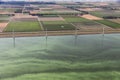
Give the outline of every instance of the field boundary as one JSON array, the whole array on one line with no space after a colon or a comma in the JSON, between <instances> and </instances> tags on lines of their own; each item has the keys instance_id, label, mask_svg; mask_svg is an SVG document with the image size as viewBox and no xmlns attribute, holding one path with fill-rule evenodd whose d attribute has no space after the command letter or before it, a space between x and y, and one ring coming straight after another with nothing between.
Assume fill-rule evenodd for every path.
<instances>
[{"instance_id":1,"label":"field boundary","mask_svg":"<svg viewBox=\"0 0 120 80\"><path fill-rule=\"evenodd\" d=\"M15 32L15 37L30 37L41 36L45 36L46 32L46 31L40 31L36 32ZM47 30L48 36L54 36L65 35L63 36L68 35L75 35L76 30L75 32L75 30L66 30L68 31L64 30L62 31L48 31ZM102 34L103 29L102 31L102 29L98 31L91 30L89 31L85 30L87 31L83 30L77 30L77 33L79 35L83 35L96 34ZM103 33L107 34L118 33L120 33L120 29L105 29L105 32ZM13 37L12 32L1 32L0 35L1 38L8 37Z\"/></svg>"},{"instance_id":2,"label":"field boundary","mask_svg":"<svg viewBox=\"0 0 120 80\"><path fill-rule=\"evenodd\" d=\"M39 24L42 30L44 30L43 25L41 22L40 18L38 17L37 17Z\"/></svg>"}]
</instances>

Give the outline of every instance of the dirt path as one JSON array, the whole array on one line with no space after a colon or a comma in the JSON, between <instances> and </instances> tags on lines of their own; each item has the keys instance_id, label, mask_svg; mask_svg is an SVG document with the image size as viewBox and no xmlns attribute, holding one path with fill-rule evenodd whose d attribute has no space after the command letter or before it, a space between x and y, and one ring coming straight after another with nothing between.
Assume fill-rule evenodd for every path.
<instances>
[{"instance_id":1,"label":"dirt path","mask_svg":"<svg viewBox=\"0 0 120 80\"><path fill-rule=\"evenodd\" d=\"M6 27L8 23L6 22L2 23L0 23L0 32L4 32L3 31Z\"/></svg>"}]
</instances>

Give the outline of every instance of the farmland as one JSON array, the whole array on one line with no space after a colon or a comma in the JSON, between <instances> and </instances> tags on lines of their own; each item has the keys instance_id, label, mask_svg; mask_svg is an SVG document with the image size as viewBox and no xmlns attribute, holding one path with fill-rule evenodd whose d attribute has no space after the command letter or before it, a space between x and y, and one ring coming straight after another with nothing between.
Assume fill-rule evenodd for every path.
<instances>
[{"instance_id":1,"label":"farmland","mask_svg":"<svg viewBox=\"0 0 120 80\"><path fill-rule=\"evenodd\" d=\"M100 29L104 27L108 27L106 26L105 26L96 22L92 20L86 19L81 17L71 16L63 16L63 18L64 18L66 22L73 24L75 26L76 26L77 29L82 30L87 30L85 31L94 30L95 31L96 30L97 32L97 29ZM95 17L95 19L96 19L96 18Z\"/></svg>"},{"instance_id":2,"label":"farmland","mask_svg":"<svg viewBox=\"0 0 120 80\"><path fill-rule=\"evenodd\" d=\"M52 14L50 15L54 14L52 15L56 14L60 15L61 14L76 14L80 12L74 11L43 11L37 14Z\"/></svg>"},{"instance_id":3,"label":"farmland","mask_svg":"<svg viewBox=\"0 0 120 80\"><path fill-rule=\"evenodd\" d=\"M99 17L112 16L119 17L120 16L120 12L118 11L113 11L107 10L109 11L106 10L104 11L96 11L90 12L91 14Z\"/></svg>"},{"instance_id":4,"label":"farmland","mask_svg":"<svg viewBox=\"0 0 120 80\"><path fill-rule=\"evenodd\" d=\"M1 10L0 8L0 12L4 11L2 12L6 11L5 12L7 11L10 12L13 12L17 10L18 9L12 8L2 8Z\"/></svg>"},{"instance_id":5,"label":"farmland","mask_svg":"<svg viewBox=\"0 0 120 80\"><path fill-rule=\"evenodd\" d=\"M57 16L52 15L54 16L48 16L50 15L47 16L39 17L40 21L63 21L65 20L61 17Z\"/></svg>"},{"instance_id":6,"label":"farmland","mask_svg":"<svg viewBox=\"0 0 120 80\"><path fill-rule=\"evenodd\" d=\"M120 24L119 23L111 22L113 21L103 20L97 20L97 22L101 23L110 27L115 28L120 28Z\"/></svg>"},{"instance_id":7,"label":"farmland","mask_svg":"<svg viewBox=\"0 0 120 80\"><path fill-rule=\"evenodd\" d=\"M3 32L7 25L8 24L10 16L9 18L9 16L1 15L0 16L0 32Z\"/></svg>"},{"instance_id":8,"label":"farmland","mask_svg":"<svg viewBox=\"0 0 120 80\"><path fill-rule=\"evenodd\" d=\"M22 22L18 21L13 21L15 22L10 22L7 27L6 26L5 32L9 32L13 31L14 28L14 31L18 32L22 32L21 31L23 32L34 31L40 31L41 29L41 28L38 21L26 21Z\"/></svg>"},{"instance_id":9,"label":"farmland","mask_svg":"<svg viewBox=\"0 0 120 80\"><path fill-rule=\"evenodd\" d=\"M49 21L44 21L46 22L42 22L42 23L44 27L44 29L46 29L50 31L64 30L75 30L75 27L72 25L64 21L51 21L53 22Z\"/></svg>"},{"instance_id":10,"label":"farmland","mask_svg":"<svg viewBox=\"0 0 120 80\"><path fill-rule=\"evenodd\" d=\"M102 20L102 18L98 17L88 14L86 15L80 16L86 19L93 20Z\"/></svg>"},{"instance_id":11,"label":"farmland","mask_svg":"<svg viewBox=\"0 0 120 80\"><path fill-rule=\"evenodd\" d=\"M80 22L87 21L87 19L82 18L74 16L63 16L63 17L67 22L72 23Z\"/></svg>"},{"instance_id":12,"label":"farmland","mask_svg":"<svg viewBox=\"0 0 120 80\"><path fill-rule=\"evenodd\" d=\"M10 17L11 16L0 15L0 22L8 22Z\"/></svg>"},{"instance_id":13,"label":"farmland","mask_svg":"<svg viewBox=\"0 0 120 80\"><path fill-rule=\"evenodd\" d=\"M47 29L49 31L65 31L70 30L74 31L76 28L80 30L85 29L86 32L88 29L91 30L90 32L94 31L92 32L98 31L97 28L107 27L114 28L109 25L104 26L106 25L105 24L101 22L98 23L93 20L103 20L104 18L102 17L111 16L117 16L119 19L119 10L110 10L111 6L109 9L107 5L106 4L107 8L103 6L106 6L98 3L95 3L99 5L96 7L95 8L95 4L90 3L90 5L87 3L86 3L79 5L79 3L74 3L76 4L70 3L71 4L65 3L67 4L61 3L56 3L55 5L51 5L45 4L46 5L40 4L41 5L36 4L27 6L15 5L16 6L11 5L5 6L7 7L6 9L4 5L1 9L2 13L1 14L2 16L7 15L12 18L21 18L22 21L14 21L10 22L7 27L2 31L5 32L11 32L13 28L14 28L16 32L21 32L44 31ZM33 21L35 20L33 20L29 18L34 18L35 16L37 20ZM17 24L19 24L23 27L18 26L20 25L15 25ZM117 25L119 28L119 24L116 24L115 26ZM2 23L2 21L4 22L6 20L1 20ZM26 18L25 20L25 16L29 16ZM11 19L9 17L7 21ZM113 8L116 6L112 5ZM13 12L9 14L8 13L8 12ZM113 25L115 24L113 20ZM25 30L23 30L23 28L24 26ZM30 21L28 20L32 20L32 22ZM36 25L38 27L35 27ZM39 26L38 24L39 22ZM33 25L34 27L32 27ZM10 6L12 7L9 7Z\"/></svg>"},{"instance_id":14,"label":"farmland","mask_svg":"<svg viewBox=\"0 0 120 80\"><path fill-rule=\"evenodd\" d=\"M120 19L107 19L113 22L119 23L120 25Z\"/></svg>"}]
</instances>

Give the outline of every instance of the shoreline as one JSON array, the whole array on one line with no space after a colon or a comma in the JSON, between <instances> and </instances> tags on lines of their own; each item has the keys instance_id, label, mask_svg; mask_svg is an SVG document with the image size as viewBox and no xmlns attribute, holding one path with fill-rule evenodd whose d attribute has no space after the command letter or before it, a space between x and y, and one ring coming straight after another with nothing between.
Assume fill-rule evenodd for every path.
<instances>
[{"instance_id":1,"label":"shoreline","mask_svg":"<svg viewBox=\"0 0 120 80\"><path fill-rule=\"evenodd\" d=\"M104 33L103 33L102 29L101 31L86 31L76 30L78 31L72 30L68 30L70 31L49 31L45 32L47 31L32 32L14 32L14 35L13 32L1 32L0 34L0 38L5 38L18 37L32 37L43 36L47 36L45 35L50 36L56 36L69 35L85 35L94 34L109 34L120 33L120 30L105 30Z\"/></svg>"}]
</instances>

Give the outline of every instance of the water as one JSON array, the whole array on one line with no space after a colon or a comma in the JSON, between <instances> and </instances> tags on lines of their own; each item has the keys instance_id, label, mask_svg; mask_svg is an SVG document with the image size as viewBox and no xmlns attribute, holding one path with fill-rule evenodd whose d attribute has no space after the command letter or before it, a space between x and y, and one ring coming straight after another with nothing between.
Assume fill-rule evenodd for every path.
<instances>
[{"instance_id":1,"label":"water","mask_svg":"<svg viewBox=\"0 0 120 80\"><path fill-rule=\"evenodd\" d=\"M25 80L30 78L31 76L32 80L37 80L43 78L47 78L43 80L52 80L54 79L59 80L64 78L62 77L68 76L66 80L72 80L74 79L79 80L80 76L84 75L85 79L88 72L91 76L87 76L89 80L93 79L90 77L92 76L97 77L93 80L99 79L97 78L102 78L102 80L106 80L109 76L111 79L111 74L114 72L119 74L120 68L119 70L120 64L120 34L105 34L104 37L101 33L96 35L81 35L75 36L77 35L65 36L48 36L46 40L46 36L40 37L27 37L15 38L15 42L14 44L13 38L0 38L0 79L3 80ZM103 77L100 76L104 74L105 74ZM35 76L37 72L38 76ZM61 74L65 74L63 75L61 77ZM94 75L93 71L94 72L96 73ZM106 75L107 71L108 75ZM44 74L45 76L41 75Z\"/></svg>"},{"instance_id":2,"label":"water","mask_svg":"<svg viewBox=\"0 0 120 80\"><path fill-rule=\"evenodd\" d=\"M70 59L74 60L85 60L89 58L90 60L98 58L96 59L98 59L102 57L103 59L106 55L110 54L110 58L108 55L107 58L110 59L111 59L112 53L117 54L114 56L119 57L120 49L120 34L107 34L104 36L100 35L102 34L98 34L96 35L89 35L69 36L49 36L46 41L46 37L28 37L16 38L15 49L14 46L13 39L11 38L1 38L0 41L0 55L11 54L15 54L19 55L26 54L36 54L38 53L42 54L47 54L63 56L63 55L67 57L70 56ZM48 60L50 58L49 56ZM66 57L65 61L67 59ZM44 56L45 59L45 55ZM53 57L52 55L51 57ZM105 55L102 55L103 54ZM47 57L46 58L47 60ZM78 58L79 56L79 59Z\"/></svg>"}]
</instances>

